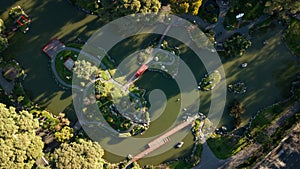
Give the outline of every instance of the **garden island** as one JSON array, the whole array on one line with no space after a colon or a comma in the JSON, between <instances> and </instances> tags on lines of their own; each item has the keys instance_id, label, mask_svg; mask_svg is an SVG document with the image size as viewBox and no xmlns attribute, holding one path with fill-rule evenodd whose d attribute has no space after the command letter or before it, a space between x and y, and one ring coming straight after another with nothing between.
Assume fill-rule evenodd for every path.
<instances>
[{"instance_id":1,"label":"garden island","mask_svg":"<svg viewBox=\"0 0 300 169\"><path fill-rule=\"evenodd\" d=\"M300 75L299 61L300 53L300 2L291 0L257 0L251 1L239 0L137 0L133 1L119 0L51 0L47 1L27 0L0 2L0 151L0 168L172 168L176 169L203 168L297 168L299 164L299 143ZM154 30L161 30L161 34L143 33L124 38L108 50L99 46L89 49L90 39L102 27L124 16L132 14L147 14L151 12L163 14L162 26ZM105 34L107 44L120 33L144 30L129 21ZM182 65L187 65L194 81L189 81L189 76L182 76ZM215 62L205 62L211 55L218 55L221 65L217 66ZM196 93L200 107L194 108L191 99L190 93ZM186 43L169 35L174 29L178 36L186 37L190 43ZM189 84L183 91L178 80L180 76ZM219 91L225 85L226 98L217 100L223 95ZM220 110L222 114L218 123L214 118ZM146 26L151 20L138 20ZM182 24L184 20L190 24ZM141 144L138 140L144 140Z\"/></svg>"}]
</instances>

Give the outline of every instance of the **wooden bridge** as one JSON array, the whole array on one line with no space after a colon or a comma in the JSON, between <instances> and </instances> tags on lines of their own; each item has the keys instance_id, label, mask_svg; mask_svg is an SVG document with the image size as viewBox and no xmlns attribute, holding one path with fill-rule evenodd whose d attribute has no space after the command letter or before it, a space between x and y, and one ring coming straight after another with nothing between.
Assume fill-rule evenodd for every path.
<instances>
[{"instance_id":1,"label":"wooden bridge","mask_svg":"<svg viewBox=\"0 0 300 169\"><path fill-rule=\"evenodd\" d=\"M169 137L186 127L190 125L197 117L189 117L188 119L177 126L170 130L153 140L147 144L148 148L143 151L132 158L131 161L129 161L128 165L146 156L150 153L167 143L170 141Z\"/></svg>"}]
</instances>

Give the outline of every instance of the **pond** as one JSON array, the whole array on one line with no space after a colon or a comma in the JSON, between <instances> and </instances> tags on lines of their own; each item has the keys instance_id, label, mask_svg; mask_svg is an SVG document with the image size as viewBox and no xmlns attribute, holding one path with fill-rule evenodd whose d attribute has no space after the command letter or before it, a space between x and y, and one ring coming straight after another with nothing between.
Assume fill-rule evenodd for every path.
<instances>
[{"instance_id":1,"label":"pond","mask_svg":"<svg viewBox=\"0 0 300 169\"><path fill-rule=\"evenodd\" d=\"M180 90L175 80L171 78L168 78L161 73L160 72L146 71L141 77L135 84L137 86L142 89L146 90L145 97L149 104L149 99L153 91L159 90L163 92L167 100L165 109L161 112L160 116L150 123L150 128L141 136L135 136L135 138L145 138L153 136L158 135L166 131L173 123L176 119L181 106L177 99L181 97L180 94ZM149 42L153 42L153 39L157 39L161 36L157 35L142 34L138 36L134 36L122 41L113 47L108 53L111 58L115 61L117 65L121 64L123 60L124 60L133 53L141 49L146 49ZM170 150L156 156L149 158L142 159L138 162L142 165L151 164L159 164L159 163L180 157L189 155L191 151L194 142L193 140L193 136L190 131L189 134L182 140L176 140L179 141L185 141L182 147L178 149L172 147ZM183 46L182 44L175 40L167 37L168 44L173 47L177 46L181 46L181 59L188 65L192 72L196 80L199 81L206 72L202 63L194 53ZM206 93L201 93L200 98L202 98L200 108L201 112L208 112L210 104L209 98L210 96L210 92L204 92ZM103 156L109 158L115 155L107 153ZM121 157L115 156L115 159L121 159ZM134 43L136 46L129 46ZM117 162L118 160L114 161Z\"/></svg>"}]
</instances>

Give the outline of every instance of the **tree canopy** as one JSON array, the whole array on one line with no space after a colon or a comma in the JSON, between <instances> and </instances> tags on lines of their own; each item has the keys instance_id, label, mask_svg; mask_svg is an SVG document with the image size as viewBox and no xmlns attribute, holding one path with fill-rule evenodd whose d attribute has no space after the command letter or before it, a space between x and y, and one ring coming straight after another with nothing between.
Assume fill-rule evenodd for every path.
<instances>
[{"instance_id":1,"label":"tree canopy","mask_svg":"<svg viewBox=\"0 0 300 169\"><path fill-rule=\"evenodd\" d=\"M95 168L99 169L103 168L103 166L105 162L102 158L104 154L104 152L100 145L96 142L88 141L81 139L79 139L78 142L73 142L69 144L63 143L59 148L54 151L52 161L55 168L64 169L85 168Z\"/></svg>"},{"instance_id":2,"label":"tree canopy","mask_svg":"<svg viewBox=\"0 0 300 169\"><path fill-rule=\"evenodd\" d=\"M243 106L238 100L234 99L231 104L229 108L230 117L231 115L234 119L234 123L237 128L241 123L242 119L241 120L241 115L245 112L245 108Z\"/></svg>"},{"instance_id":3,"label":"tree canopy","mask_svg":"<svg viewBox=\"0 0 300 169\"><path fill-rule=\"evenodd\" d=\"M1 34L0 36L0 52L4 50L8 47L8 40L5 38L1 37Z\"/></svg>"},{"instance_id":4,"label":"tree canopy","mask_svg":"<svg viewBox=\"0 0 300 169\"><path fill-rule=\"evenodd\" d=\"M115 0L114 3L103 1L103 5L105 10L111 10L116 12L121 15L127 15L135 13L141 13L158 12L161 7L161 4L159 0Z\"/></svg>"},{"instance_id":5,"label":"tree canopy","mask_svg":"<svg viewBox=\"0 0 300 169\"><path fill-rule=\"evenodd\" d=\"M251 46L251 41L249 40L244 36L239 34L236 34L231 37L225 42L224 41L223 46L225 50L225 56L229 57L233 57L242 56L246 50L247 48Z\"/></svg>"},{"instance_id":6,"label":"tree canopy","mask_svg":"<svg viewBox=\"0 0 300 169\"><path fill-rule=\"evenodd\" d=\"M84 60L77 60L76 62L75 60L75 65L73 69L73 73L77 76L77 78L83 79L89 81L93 79L93 77L97 71L98 69L98 68L88 61Z\"/></svg>"},{"instance_id":7,"label":"tree canopy","mask_svg":"<svg viewBox=\"0 0 300 169\"><path fill-rule=\"evenodd\" d=\"M73 129L67 126L64 127L59 131L55 133L55 137L57 141L62 142L66 142L70 140L73 136Z\"/></svg>"},{"instance_id":8,"label":"tree canopy","mask_svg":"<svg viewBox=\"0 0 300 169\"><path fill-rule=\"evenodd\" d=\"M300 40L299 42L300 36L300 21L296 19L291 19L291 21L284 35L284 38L291 51L300 58Z\"/></svg>"},{"instance_id":9,"label":"tree canopy","mask_svg":"<svg viewBox=\"0 0 300 169\"><path fill-rule=\"evenodd\" d=\"M39 124L37 120L33 118L33 117L30 113L26 111L22 111L17 113L13 107L7 108L5 104L0 103L0 164L0 168L32 168L37 158L41 157L43 154L42 149L43 151L44 144L40 137L36 136L35 131L38 128Z\"/></svg>"},{"instance_id":10,"label":"tree canopy","mask_svg":"<svg viewBox=\"0 0 300 169\"><path fill-rule=\"evenodd\" d=\"M0 18L0 32L1 34L4 28L5 28L3 20Z\"/></svg>"},{"instance_id":11,"label":"tree canopy","mask_svg":"<svg viewBox=\"0 0 300 169\"><path fill-rule=\"evenodd\" d=\"M288 13L295 14L298 12L300 12L300 1L296 0L269 0L271 1L267 1L265 5L265 12L271 15L278 14L280 16L284 18L286 18L286 17Z\"/></svg>"},{"instance_id":12,"label":"tree canopy","mask_svg":"<svg viewBox=\"0 0 300 169\"><path fill-rule=\"evenodd\" d=\"M170 0L171 8L173 12L179 14L186 13L194 15L197 15L198 13L198 11L202 4L202 0Z\"/></svg>"}]
</instances>

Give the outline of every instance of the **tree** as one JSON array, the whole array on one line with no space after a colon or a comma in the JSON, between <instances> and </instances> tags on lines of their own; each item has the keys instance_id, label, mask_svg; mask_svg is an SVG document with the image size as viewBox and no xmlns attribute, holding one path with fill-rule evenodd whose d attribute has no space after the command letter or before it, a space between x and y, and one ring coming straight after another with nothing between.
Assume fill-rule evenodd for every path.
<instances>
[{"instance_id":1,"label":"tree","mask_svg":"<svg viewBox=\"0 0 300 169\"><path fill-rule=\"evenodd\" d=\"M17 98L17 102L20 103L24 100L24 96L20 96Z\"/></svg>"},{"instance_id":2,"label":"tree","mask_svg":"<svg viewBox=\"0 0 300 169\"><path fill-rule=\"evenodd\" d=\"M5 27L4 24L3 20L0 18L0 35L2 33Z\"/></svg>"},{"instance_id":3,"label":"tree","mask_svg":"<svg viewBox=\"0 0 300 169\"><path fill-rule=\"evenodd\" d=\"M234 99L232 102L230 107L229 108L230 117L231 115L234 119L234 123L235 127L238 127L240 125L241 121L241 113L242 115L245 111L245 109L242 105L238 100Z\"/></svg>"},{"instance_id":4,"label":"tree","mask_svg":"<svg viewBox=\"0 0 300 169\"><path fill-rule=\"evenodd\" d=\"M300 12L300 1L294 0L270 0L272 1L267 1L265 4L265 12L271 15L277 15L283 18L284 19L286 19L288 14L295 14L298 12Z\"/></svg>"},{"instance_id":5,"label":"tree","mask_svg":"<svg viewBox=\"0 0 300 169\"><path fill-rule=\"evenodd\" d=\"M11 107L8 109L5 104L0 103L0 164L0 168L30 168L34 165L35 161L43 155L43 150L44 144L40 137L36 136L35 132L39 125L38 120L33 118L33 117L30 113L26 111L22 111L18 113L15 110L15 108Z\"/></svg>"},{"instance_id":6,"label":"tree","mask_svg":"<svg viewBox=\"0 0 300 169\"><path fill-rule=\"evenodd\" d=\"M161 4L159 0L114 0L112 4L112 2L107 0L103 0L102 2L101 0L101 6L103 6L103 8L98 11L101 12L101 11L105 14L109 13L111 18L112 15L113 17L117 17L131 14L136 13L148 13L153 12L157 13L161 7Z\"/></svg>"},{"instance_id":7,"label":"tree","mask_svg":"<svg viewBox=\"0 0 300 169\"><path fill-rule=\"evenodd\" d=\"M52 157L53 167L55 168L64 169L85 168L95 168L102 169L105 162L102 158L104 154L104 152L100 145L96 142L88 141L81 139L79 139L78 142L73 142L69 144L63 143L59 148L55 150Z\"/></svg>"},{"instance_id":8,"label":"tree","mask_svg":"<svg viewBox=\"0 0 300 169\"><path fill-rule=\"evenodd\" d=\"M98 69L96 66L92 65L89 61L83 60L77 60L76 62L75 60L75 65L73 69L73 73L77 76L77 78L83 79L89 81L93 79L93 77L96 73Z\"/></svg>"},{"instance_id":9,"label":"tree","mask_svg":"<svg viewBox=\"0 0 300 169\"><path fill-rule=\"evenodd\" d=\"M64 126L60 131L56 132L55 133L55 139L59 142L63 142L61 143L69 141L73 136L73 132L74 132L73 128L67 127L69 126Z\"/></svg>"},{"instance_id":10,"label":"tree","mask_svg":"<svg viewBox=\"0 0 300 169\"><path fill-rule=\"evenodd\" d=\"M173 12L179 14L186 13L194 15L197 15L198 13L198 11L202 4L202 0L170 0L171 8Z\"/></svg>"},{"instance_id":11,"label":"tree","mask_svg":"<svg viewBox=\"0 0 300 169\"><path fill-rule=\"evenodd\" d=\"M255 137L255 141L263 145L265 149L266 148L269 148L271 145L273 141L272 138L265 133L261 130L257 130L259 131L256 131L255 135L254 139Z\"/></svg>"},{"instance_id":12,"label":"tree","mask_svg":"<svg viewBox=\"0 0 300 169\"><path fill-rule=\"evenodd\" d=\"M225 42L223 44L224 50L226 51L225 56L229 57L233 57L242 56L246 50L247 49L251 46L251 41L249 40L244 36L239 34L236 34L231 37Z\"/></svg>"},{"instance_id":13,"label":"tree","mask_svg":"<svg viewBox=\"0 0 300 169\"><path fill-rule=\"evenodd\" d=\"M159 0L140 0L141 6L140 11L138 12L144 13L148 13L152 12L156 13L159 12L160 8L161 8L161 4Z\"/></svg>"},{"instance_id":14,"label":"tree","mask_svg":"<svg viewBox=\"0 0 300 169\"><path fill-rule=\"evenodd\" d=\"M2 37L0 33L0 52L4 51L8 46L8 42L7 38Z\"/></svg>"}]
</instances>

